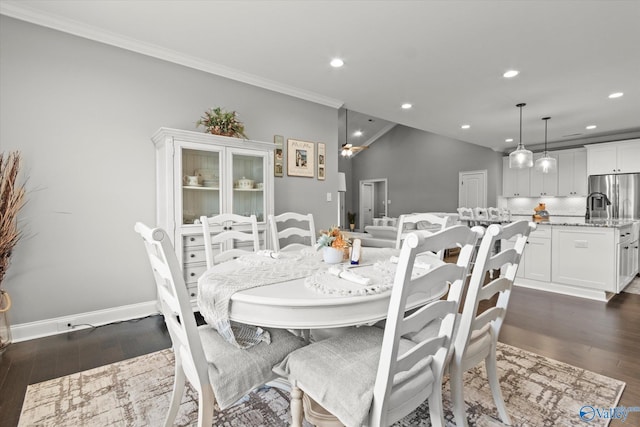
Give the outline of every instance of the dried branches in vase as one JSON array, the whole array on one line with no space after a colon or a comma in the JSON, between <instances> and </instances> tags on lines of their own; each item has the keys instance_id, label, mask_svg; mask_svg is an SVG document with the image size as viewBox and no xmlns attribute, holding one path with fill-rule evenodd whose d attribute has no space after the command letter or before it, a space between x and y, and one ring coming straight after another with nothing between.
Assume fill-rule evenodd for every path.
<instances>
[{"instance_id":1,"label":"dried branches in vase","mask_svg":"<svg viewBox=\"0 0 640 427\"><path fill-rule=\"evenodd\" d=\"M25 202L25 189L23 185L17 185L17 178L20 166L20 156L19 152L11 152L5 157L5 153L0 153L0 288L2 288L2 283L8 267L13 249L18 242L21 236L17 223L17 217L20 210L23 206Z\"/></svg>"},{"instance_id":2,"label":"dried branches in vase","mask_svg":"<svg viewBox=\"0 0 640 427\"><path fill-rule=\"evenodd\" d=\"M25 202L25 189L23 185L16 185L17 178L20 167L20 152L11 152L5 157L5 153L0 153L0 351L4 350L11 340L10 330L6 315L11 305L9 294L2 287L5 274L9 266L12 252L21 237L17 222L18 214Z\"/></svg>"}]
</instances>

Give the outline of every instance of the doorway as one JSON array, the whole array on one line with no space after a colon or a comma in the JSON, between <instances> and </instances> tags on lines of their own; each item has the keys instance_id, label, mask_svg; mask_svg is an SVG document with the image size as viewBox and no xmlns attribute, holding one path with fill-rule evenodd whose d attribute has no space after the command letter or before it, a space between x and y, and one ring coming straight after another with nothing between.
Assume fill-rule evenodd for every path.
<instances>
[{"instance_id":1,"label":"doorway","mask_svg":"<svg viewBox=\"0 0 640 427\"><path fill-rule=\"evenodd\" d=\"M471 208L478 207L487 207L487 170L480 170L476 171L463 171L459 172L459 196L458 207L467 207Z\"/></svg>"},{"instance_id":2,"label":"doorway","mask_svg":"<svg viewBox=\"0 0 640 427\"><path fill-rule=\"evenodd\" d=\"M366 225L373 225L373 218L388 216L388 183L385 177L380 179L369 179L360 181L359 202L359 220L357 218L358 228L362 231Z\"/></svg>"}]
</instances>

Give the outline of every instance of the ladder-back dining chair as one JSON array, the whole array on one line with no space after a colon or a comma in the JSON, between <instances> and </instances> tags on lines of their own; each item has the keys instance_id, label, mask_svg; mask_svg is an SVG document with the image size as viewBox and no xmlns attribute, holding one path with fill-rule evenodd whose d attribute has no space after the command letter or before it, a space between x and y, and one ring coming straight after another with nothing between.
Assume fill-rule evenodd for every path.
<instances>
[{"instance_id":1,"label":"ladder-back dining chair","mask_svg":"<svg viewBox=\"0 0 640 427\"><path fill-rule=\"evenodd\" d=\"M166 232L160 228L152 229L141 223L136 223L135 229L143 238L155 280L160 306L172 343L172 347L175 360L175 376L172 396L164 426L172 426L179 408L185 386L185 381L189 381L198 392L198 427L211 427L216 400L221 410L230 407L251 390L278 377L271 369L291 352L305 345L304 341L285 330L268 330L271 340L270 344L262 342L247 349L240 349L229 343L208 325L197 327L183 276L173 247Z\"/></svg>"},{"instance_id":2,"label":"ladder-back dining chair","mask_svg":"<svg viewBox=\"0 0 640 427\"><path fill-rule=\"evenodd\" d=\"M482 232L462 226L456 226L428 236L411 233L404 240L400 253L391 294L385 329L372 326L361 326L324 340L318 341L292 353L275 369L277 373L288 377L292 385L291 411L294 426L300 426L303 418L303 395L307 395L331 416L348 426L367 425L371 427L388 426L412 412L428 398L431 424L438 427L444 424L442 404L442 383L443 371L448 362L457 318L459 303L454 300L437 300L408 313L407 305L414 295L433 292L445 283L450 283L452 292L457 292L464 287L471 254ZM414 275L415 258L418 254L430 251L435 252L450 245L462 247L458 263L445 263ZM438 322L436 329L429 327Z\"/></svg>"},{"instance_id":3,"label":"ladder-back dining chair","mask_svg":"<svg viewBox=\"0 0 640 427\"><path fill-rule=\"evenodd\" d=\"M252 251L256 252L260 250L259 235L256 216L254 215L247 217L235 214L221 214L211 217L202 216L200 219L203 229L205 252L207 268L211 268L214 265L240 256ZM251 246L249 251L238 248L237 242L249 242ZM216 255L214 246L216 246L219 252Z\"/></svg>"},{"instance_id":4,"label":"ladder-back dining chair","mask_svg":"<svg viewBox=\"0 0 640 427\"><path fill-rule=\"evenodd\" d=\"M316 242L316 234L313 216L312 214L303 214L292 212L288 212L278 215L268 215L273 250L277 252L283 250L292 250L315 246ZM292 237L300 240L288 243L283 246L280 245L280 240L285 238L287 243Z\"/></svg>"},{"instance_id":5,"label":"ladder-back dining chair","mask_svg":"<svg viewBox=\"0 0 640 427\"><path fill-rule=\"evenodd\" d=\"M454 351L449 370L454 414L457 426L467 426L467 420L464 401L462 375L468 370L484 360L489 383L500 417L505 424L510 425L510 419L506 410L497 375L496 356L497 341L506 312L513 283L529 235L536 227L535 222L519 221L505 226L495 224L488 226L477 253L462 312L460 323L454 343ZM494 254L495 243L502 239L507 240L515 236L515 244L513 248L502 250ZM500 276L490 280L485 284L492 271L501 271ZM486 308L482 313L478 314L480 300Z\"/></svg>"},{"instance_id":6,"label":"ladder-back dining chair","mask_svg":"<svg viewBox=\"0 0 640 427\"><path fill-rule=\"evenodd\" d=\"M396 249L400 249L404 238L408 233L413 232L424 233L429 234L440 231L450 225L449 220L447 216L442 217L429 213L415 213L413 214L405 214L400 216L398 222L398 229L396 241ZM443 259L445 248L438 253L439 259ZM424 223L427 223L426 227L422 228ZM411 227L411 229L406 228Z\"/></svg>"}]
</instances>

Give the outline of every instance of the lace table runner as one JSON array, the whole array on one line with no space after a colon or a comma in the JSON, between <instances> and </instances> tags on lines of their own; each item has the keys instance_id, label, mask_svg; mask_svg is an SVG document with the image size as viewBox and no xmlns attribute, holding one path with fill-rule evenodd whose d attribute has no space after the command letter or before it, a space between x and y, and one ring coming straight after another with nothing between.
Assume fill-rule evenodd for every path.
<instances>
[{"instance_id":1,"label":"lace table runner","mask_svg":"<svg viewBox=\"0 0 640 427\"><path fill-rule=\"evenodd\" d=\"M240 324L229 320L229 309L231 296L236 292L248 289L302 278L313 274L323 267L321 256L311 251L304 250L296 253L280 253L279 259L273 259L267 254L250 254L234 260L242 267L229 272L218 273L214 271L205 275L198 281L198 294L197 301L201 314L208 324L212 326L229 342L240 348L247 348L262 341L270 343L269 333L258 327Z\"/></svg>"},{"instance_id":2,"label":"lace table runner","mask_svg":"<svg viewBox=\"0 0 640 427\"><path fill-rule=\"evenodd\" d=\"M273 258L266 252L245 255L233 261L240 266L235 270L219 273L215 271L205 274L198 282L198 294L197 301L201 314L208 324L212 326L229 342L240 348L248 348L263 341L269 343L270 339L268 332L258 327L231 322L229 318L230 301L233 294L240 291L302 278L317 277L317 273L325 273L331 265L322 262L322 253L311 248L296 252L280 252L278 260ZM374 252L364 251L364 263L371 264L384 260L389 260L393 255L397 255L398 251L394 249L378 249ZM336 282L345 280L332 275L332 280ZM357 271L366 268L353 269Z\"/></svg>"}]
</instances>

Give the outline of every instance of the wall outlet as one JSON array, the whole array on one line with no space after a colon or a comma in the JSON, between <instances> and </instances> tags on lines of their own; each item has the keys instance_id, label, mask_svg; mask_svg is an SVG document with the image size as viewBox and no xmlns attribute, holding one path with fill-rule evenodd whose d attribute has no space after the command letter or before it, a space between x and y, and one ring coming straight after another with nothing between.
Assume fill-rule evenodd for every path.
<instances>
[{"instance_id":1,"label":"wall outlet","mask_svg":"<svg viewBox=\"0 0 640 427\"><path fill-rule=\"evenodd\" d=\"M57 328L59 332L68 331L70 331L74 329L74 327L77 323L76 319L66 319L68 320L59 321L57 324Z\"/></svg>"}]
</instances>

